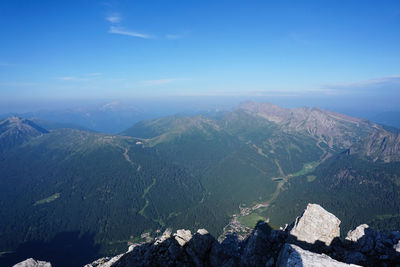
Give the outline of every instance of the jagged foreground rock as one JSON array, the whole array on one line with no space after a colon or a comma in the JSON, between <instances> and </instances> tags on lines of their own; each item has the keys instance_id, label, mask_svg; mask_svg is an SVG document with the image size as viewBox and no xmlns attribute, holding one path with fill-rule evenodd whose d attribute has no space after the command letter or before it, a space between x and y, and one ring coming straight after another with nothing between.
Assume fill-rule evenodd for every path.
<instances>
[{"instance_id":1,"label":"jagged foreground rock","mask_svg":"<svg viewBox=\"0 0 400 267\"><path fill-rule=\"evenodd\" d=\"M13 266L16 267L50 267L52 266L51 263L43 261L38 261L31 258L28 259Z\"/></svg>"},{"instance_id":2,"label":"jagged foreground rock","mask_svg":"<svg viewBox=\"0 0 400 267\"><path fill-rule=\"evenodd\" d=\"M188 230L179 230L174 234L168 229L152 243L138 244L130 246L128 252L112 258L102 258L84 267L106 267L145 266L261 266L269 267L274 266L394 266L400 266L400 232L395 231L388 235L374 231L364 224L349 232L347 236L342 242L339 238L340 230L340 220L317 204L309 204L303 214L289 227L283 230L274 230L265 222L259 222L251 234L244 241L239 241L236 234L230 234L220 243L204 229L199 229L194 235Z\"/></svg>"},{"instance_id":3,"label":"jagged foreground rock","mask_svg":"<svg viewBox=\"0 0 400 267\"><path fill-rule=\"evenodd\" d=\"M295 237L300 241L304 241L308 243L313 244L317 241L321 241L329 246L334 239L340 236L340 228L339 226L341 222L336 216L330 213L325 210L320 206L316 204L308 204L308 205L303 215L297 218L293 226L291 227L290 234Z\"/></svg>"},{"instance_id":4,"label":"jagged foreground rock","mask_svg":"<svg viewBox=\"0 0 400 267\"><path fill-rule=\"evenodd\" d=\"M337 261L324 254L318 254L305 250L304 250L297 246L292 244L285 244L284 248L282 249L280 254L278 258L277 266L307 266L312 267L329 266L333 267L354 266L359 266L352 264L348 264Z\"/></svg>"}]
</instances>

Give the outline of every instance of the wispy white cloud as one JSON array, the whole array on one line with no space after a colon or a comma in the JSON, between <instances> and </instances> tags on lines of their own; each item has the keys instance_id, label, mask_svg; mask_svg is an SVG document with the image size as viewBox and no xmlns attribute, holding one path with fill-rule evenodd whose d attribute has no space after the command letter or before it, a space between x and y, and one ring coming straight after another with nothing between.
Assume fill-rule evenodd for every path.
<instances>
[{"instance_id":1,"label":"wispy white cloud","mask_svg":"<svg viewBox=\"0 0 400 267\"><path fill-rule=\"evenodd\" d=\"M123 35L140 38L147 39L151 39L155 38L154 36L142 33L137 32L135 31L127 30L121 27L111 26L109 30L109 33L114 34L118 34Z\"/></svg>"},{"instance_id":2,"label":"wispy white cloud","mask_svg":"<svg viewBox=\"0 0 400 267\"><path fill-rule=\"evenodd\" d=\"M113 23L113 24L121 22L122 19L119 13L114 13L110 15L105 18L105 19L111 23Z\"/></svg>"},{"instance_id":3,"label":"wispy white cloud","mask_svg":"<svg viewBox=\"0 0 400 267\"><path fill-rule=\"evenodd\" d=\"M361 90L370 89L387 88L395 86L395 87L400 88L400 75L390 75L392 76L387 76L375 78L370 79L361 81L354 82L340 83L336 83L326 84L321 87L323 88L337 90Z\"/></svg>"},{"instance_id":4,"label":"wispy white cloud","mask_svg":"<svg viewBox=\"0 0 400 267\"><path fill-rule=\"evenodd\" d=\"M354 83L354 85L362 86L373 85L391 84L395 83L396 84L400 84L400 75L390 75L392 76L388 76L370 79L365 81L357 82L359 83Z\"/></svg>"},{"instance_id":5,"label":"wispy white cloud","mask_svg":"<svg viewBox=\"0 0 400 267\"><path fill-rule=\"evenodd\" d=\"M122 21L122 16L118 13L112 13L106 17L105 16L105 20L109 22L111 24L108 32L112 34L126 35L127 36L140 38L147 39L155 39L158 37L153 35L152 35L139 32L127 29L121 26L120 22ZM184 38L182 34L164 34L166 35L158 36L162 39L166 39L173 40Z\"/></svg>"},{"instance_id":6,"label":"wispy white cloud","mask_svg":"<svg viewBox=\"0 0 400 267\"><path fill-rule=\"evenodd\" d=\"M244 93L250 96L269 96L274 97L303 96L310 96L321 95L319 96L331 94L331 90L323 89L308 89L288 90L289 89L283 90L285 89L279 90L268 89L264 90L263 89L259 90L247 91Z\"/></svg>"},{"instance_id":7,"label":"wispy white cloud","mask_svg":"<svg viewBox=\"0 0 400 267\"><path fill-rule=\"evenodd\" d=\"M136 31L128 30L118 25L121 21L122 19L120 14L118 13L113 13L105 18L107 21L111 23L111 25L108 32L112 34L116 34L123 35L140 38L146 39L150 39L155 37L154 36L147 34L141 33Z\"/></svg>"},{"instance_id":8,"label":"wispy white cloud","mask_svg":"<svg viewBox=\"0 0 400 267\"><path fill-rule=\"evenodd\" d=\"M167 79L163 79L153 80L142 81L141 84L147 86L151 86L164 85L168 84L181 80L183 80L183 78L171 78Z\"/></svg>"},{"instance_id":9,"label":"wispy white cloud","mask_svg":"<svg viewBox=\"0 0 400 267\"><path fill-rule=\"evenodd\" d=\"M63 77L59 77L58 79L64 81L70 81L75 82L83 81L87 81L91 80L87 78L82 78L74 76L61 76Z\"/></svg>"}]
</instances>

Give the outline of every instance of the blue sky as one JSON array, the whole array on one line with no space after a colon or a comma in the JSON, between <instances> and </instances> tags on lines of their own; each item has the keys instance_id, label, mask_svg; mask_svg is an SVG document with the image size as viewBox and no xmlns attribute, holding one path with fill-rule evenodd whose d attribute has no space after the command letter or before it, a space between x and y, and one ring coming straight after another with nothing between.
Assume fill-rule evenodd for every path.
<instances>
[{"instance_id":1,"label":"blue sky","mask_svg":"<svg viewBox=\"0 0 400 267\"><path fill-rule=\"evenodd\" d=\"M99 99L133 99L142 97L187 96L299 97L316 96L331 98L343 96L389 101L396 108L400 93L400 1L215 1L33 1L1 0L0 8L0 102L6 102Z\"/></svg>"}]
</instances>

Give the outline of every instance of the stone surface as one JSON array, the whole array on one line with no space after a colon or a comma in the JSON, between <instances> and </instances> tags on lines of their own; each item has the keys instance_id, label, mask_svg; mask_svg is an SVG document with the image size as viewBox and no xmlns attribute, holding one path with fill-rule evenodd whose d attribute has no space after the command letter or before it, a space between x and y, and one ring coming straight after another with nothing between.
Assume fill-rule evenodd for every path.
<instances>
[{"instance_id":1,"label":"stone surface","mask_svg":"<svg viewBox=\"0 0 400 267\"><path fill-rule=\"evenodd\" d=\"M129 246L127 252L113 257L104 257L83 266L86 267L109 267L113 266L113 264L119 261L121 257L130 252L134 250L136 247L141 245L140 243L136 243L134 244Z\"/></svg>"},{"instance_id":2,"label":"stone surface","mask_svg":"<svg viewBox=\"0 0 400 267\"><path fill-rule=\"evenodd\" d=\"M50 267L52 266L51 263L43 261L39 261L32 258L30 258L14 265L13 267Z\"/></svg>"},{"instance_id":3,"label":"stone surface","mask_svg":"<svg viewBox=\"0 0 400 267\"><path fill-rule=\"evenodd\" d=\"M160 235L160 237L156 239L155 244L156 245L163 242L167 239L171 237L172 231L168 228L167 228L162 235L161 237Z\"/></svg>"},{"instance_id":4,"label":"stone surface","mask_svg":"<svg viewBox=\"0 0 400 267\"><path fill-rule=\"evenodd\" d=\"M89 264L87 264L83 267L110 267L121 258L124 254L121 254L113 257L112 258L108 257L101 258Z\"/></svg>"},{"instance_id":5,"label":"stone surface","mask_svg":"<svg viewBox=\"0 0 400 267\"><path fill-rule=\"evenodd\" d=\"M360 225L353 230L349 231L345 239L353 242L357 242L360 239L365 235L365 229L369 228L370 227L366 224L361 224L363 225Z\"/></svg>"},{"instance_id":6,"label":"stone surface","mask_svg":"<svg viewBox=\"0 0 400 267\"><path fill-rule=\"evenodd\" d=\"M177 230L177 231L174 235L175 238L181 246L183 246L192 238L191 231L189 230L179 229L181 230Z\"/></svg>"},{"instance_id":7,"label":"stone surface","mask_svg":"<svg viewBox=\"0 0 400 267\"><path fill-rule=\"evenodd\" d=\"M324 254L319 254L304 250L299 247L295 245L286 243L280 253L278 259L276 266L281 267L290 267L288 266L296 267L294 266L303 267L317 267L324 266L339 267L352 266L354 267L359 265L349 264L343 263L335 260L328 256Z\"/></svg>"},{"instance_id":8,"label":"stone surface","mask_svg":"<svg viewBox=\"0 0 400 267\"><path fill-rule=\"evenodd\" d=\"M397 244L393 245L393 249L398 253L400 253L400 239Z\"/></svg>"},{"instance_id":9,"label":"stone surface","mask_svg":"<svg viewBox=\"0 0 400 267\"><path fill-rule=\"evenodd\" d=\"M376 246L376 241L377 237L375 232L371 229L369 227L367 224L362 224L357 227L353 230L348 232L346 239L347 241L352 242L352 246L358 251L365 253L371 252ZM383 249L385 248L378 244L378 248Z\"/></svg>"},{"instance_id":10,"label":"stone surface","mask_svg":"<svg viewBox=\"0 0 400 267\"><path fill-rule=\"evenodd\" d=\"M205 229L199 229L198 228L197 233L203 235L208 234L208 231Z\"/></svg>"},{"instance_id":11,"label":"stone surface","mask_svg":"<svg viewBox=\"0 0 400 267\"><path fill-rule=\"evenodd\" d=\"M328 212L319 205L317 204L308 204L306 209L302 216L297 218L290 232L291 235L296 237L299 241L303 241L312 244L319 240L329 246L333 239L340 236L340 230L339 226L341 222L336 216Z\"/></svg>"}]
</instances>

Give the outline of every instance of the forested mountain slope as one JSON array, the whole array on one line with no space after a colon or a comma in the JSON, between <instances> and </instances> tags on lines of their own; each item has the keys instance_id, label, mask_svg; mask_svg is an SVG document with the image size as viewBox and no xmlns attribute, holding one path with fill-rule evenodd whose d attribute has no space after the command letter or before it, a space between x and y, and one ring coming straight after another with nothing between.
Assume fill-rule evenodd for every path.
<instances>
[{"instance_id":1,"label":"forested mountain slope","mask_svg":"<svg viewBox=\"0 0 400 267\"><path fill-rule=\"evenodd\" d=\"M152 149L142 147L139 140L132 138L97 134L75 130L65 129L50 132L9 151L1 157L0 164L1 175L0 184L0 216L1 250L15 249L18 244L32 240L50 240L59 232L76 231L95 234L95 242L102 243L104 247L124 247L129 240L137 238L146 230L156 230L161 227L170 214L182 212L198 203L203 197L202 185L189 173L181 167L169 164L155 155Z\"/></svg>"},{"instance_id":2,"label":"forested mountain slope","mask_svg":"<svg viewBox=\"0 0 400 267\"><path fill-rule=\"evenodd\" d=\"M252 229L258 219L269 219L272 226L278 227L289 221L310 202L319 202L341 216L345 231L362 222L369 223L378 229L396 229L400 221L399 175L400 171L399 135L368 121L314 108L286 109L270 104L248 102L216 119L203 116L174 116L139 122L119 135L108 135L73 129L44 130L27 119L13 125L2 122L0 145L0 217L0 251L12 251L25 242L36 240L48 242L60 233L75 232L93 235L93 242L100 246L100 254L124 250L127 243L146 239L167 228L205 228L217 236L234 226L245 234L247 229ZM32 129L26 135L18 129ZM20 140L18 136L27 136L19 141L11 142L8 140Z\"/></svg>"}]
</instances>

